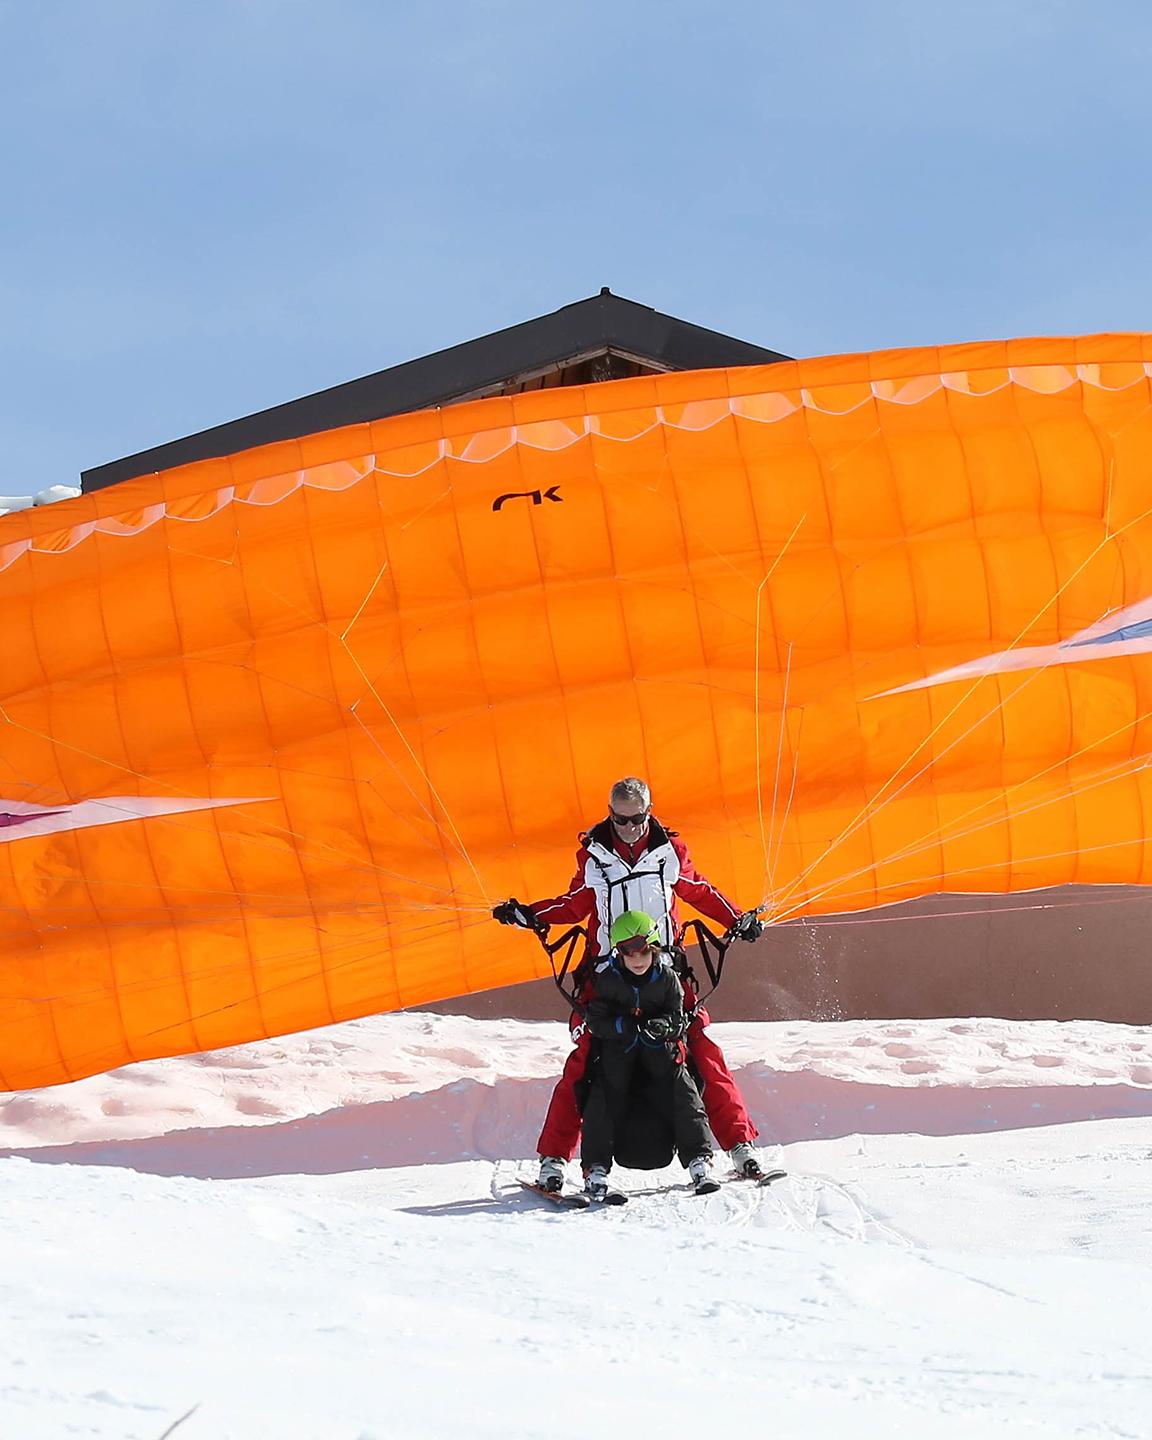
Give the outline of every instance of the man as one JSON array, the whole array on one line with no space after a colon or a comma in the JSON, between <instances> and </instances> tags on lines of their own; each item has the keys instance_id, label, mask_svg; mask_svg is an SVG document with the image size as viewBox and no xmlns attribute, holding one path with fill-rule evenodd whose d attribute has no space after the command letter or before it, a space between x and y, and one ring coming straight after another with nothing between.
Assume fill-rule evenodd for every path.
<instances>
[{"instance_id":1,"label":"man","mask_svg":"<svg viewBox=\"0 0 1152 1440\"><path fill-rule=\"evenodd\" d=\"M610 926L627 910L641 910L655 918L661 945L672 949L680 938L677 902L682 899L736 937L751 942L764 930L754 911L741 912L696 870L683 839L663 826L652 813L650 789L642 779L627 777L612 786L608 816L581 837L576 873L566 894L523 906L509 900L492 911L498 922L543 930L553 924L587 924L586 960L595 961L611 954ZM695 1014L686 1036L688 1054L701 1083L709 1123L718 1143L728 1151L737 1172L758 1179L763 1172L753 1144L758 1134L719 1047L705 1031L710 1019L685 981L685 1004ZM554 1091L537 1147L541 1159L540 1184L552 1190L562 1188L566 1162L575 1154L582 1124L577 1089L584 1077L593 1043L581 1014L574 1012L569 1022L575 1044Z\"/></svg>"}]
</instances>

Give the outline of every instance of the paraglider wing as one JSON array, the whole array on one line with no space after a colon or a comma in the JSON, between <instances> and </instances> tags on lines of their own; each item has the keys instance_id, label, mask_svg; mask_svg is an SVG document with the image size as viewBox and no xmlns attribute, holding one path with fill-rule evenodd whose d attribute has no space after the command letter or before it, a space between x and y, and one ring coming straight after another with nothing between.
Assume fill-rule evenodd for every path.
<instances>
[{"instance_id":1,"label":"paraglider wing","mask_svg":"<svg viewBox=\"0 0 1152 1440\"><path fill-rule=\"evenodd\" d=\"M621 774L642 773L717 885L773 919L866 907L940 890L1011 891L1074 881L1147 882L1152 648L1150 340L1109 336L951 347L648 378L457 405L269 446L0 518L0 606L6 646L0 681L0 1086L46 1085L147 1057L216 1047L530 978L547 969L539 946L489 920L499 899L554 891L579 829L601 816L606 785Z\"/></svg>"}]
</instances>

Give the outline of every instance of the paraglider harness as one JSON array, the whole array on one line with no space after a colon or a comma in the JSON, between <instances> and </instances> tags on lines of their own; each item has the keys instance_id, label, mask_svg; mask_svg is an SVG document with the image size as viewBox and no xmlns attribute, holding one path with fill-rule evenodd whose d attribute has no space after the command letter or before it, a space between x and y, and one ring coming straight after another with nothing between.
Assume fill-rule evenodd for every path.
<instances>
[{"instance_id":1,"label":"paraglider harness","mask_svg":"<svg viewBox=\"0 0 1152 1440\"><path fill-rule=\"evenodd\" d=\"M674 971L680 979L691 984L696 1003L686 1012L690 1024L705 1001L716 991L722 978L725 959L733 938L732 929L719 936L698 919L690 919L683 925L675 945L655 947L669 957ZM578 947L587 944L588 932L583 925L572 926L552 942L547 937L547 929L538 922L529 925L548 957L554 984L571 1009L584 1016L587 1010L580 997L594 958L586 954L573 965ZM709 989L701 994L698 980L688 960L685 943L697 943L701 960L709 980ZM527 921L530 915L525 906L521 908Z\"/></svg>"}]
</instances>

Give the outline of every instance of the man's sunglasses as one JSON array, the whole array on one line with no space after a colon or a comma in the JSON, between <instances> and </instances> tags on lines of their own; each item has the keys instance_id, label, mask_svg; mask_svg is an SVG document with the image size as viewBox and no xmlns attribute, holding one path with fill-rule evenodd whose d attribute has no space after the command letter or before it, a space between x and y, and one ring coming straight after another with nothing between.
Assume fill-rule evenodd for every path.
<instances>
[{"instance_id":1,"label":"man's sunglasses","mask_svg":"<svg viewBox=\"0 0 1152 1440\"><path fill-rule=\"evenodd\" d=\"M648 819L649 811L647 810L631 815L621 815L614 811L610 812L613 824L620 828L632 827L641 825Z\"/></svg>"},{"instance_id":2,"label":"man's sunglasses","mask_svg":"<svg viewBox=\"0 0 1152 1440\"><path fill-rule=\"evenodd\" d=\"M616 948L623 955L630 955L639 954L649 949L654 942L643 936L636 936L618 943Z\"/></svg>"}]
</instances>

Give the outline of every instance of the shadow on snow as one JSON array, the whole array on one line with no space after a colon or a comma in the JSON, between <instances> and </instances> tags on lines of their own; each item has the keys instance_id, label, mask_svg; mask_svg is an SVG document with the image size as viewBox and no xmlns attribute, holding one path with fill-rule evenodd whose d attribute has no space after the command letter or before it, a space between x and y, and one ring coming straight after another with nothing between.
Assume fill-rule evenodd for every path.
<instances>
[{"instance_id":1,"label":"shadow on snow","mask_svg":"<svg viewBox=\"0 0 1152 1440\"><path fill-rule=\"evenodd\" d=\"M298 1174L329 1174L474 1160L517 1159L532 1155L553 1082L549 1079L506 1079L493 1085L462 1079L439 1089L386 1101L343 1107L280 1123L175 1130L156 1137L0 1150L0 1158L21 1157L37 1162L113 1166L164 1176L222 1179ZM1089 1120L1152 1116L1152 1089L1122 1084L1024 1087L991 1087L944 1085L896 1087L839 1080L810 1072L777 1072L758 1064L740 1068L739 1081L766 1143L786 1144L851 1135L919 1134L939 1136L975 1134Z\"/></svg>"}]
</instances>

